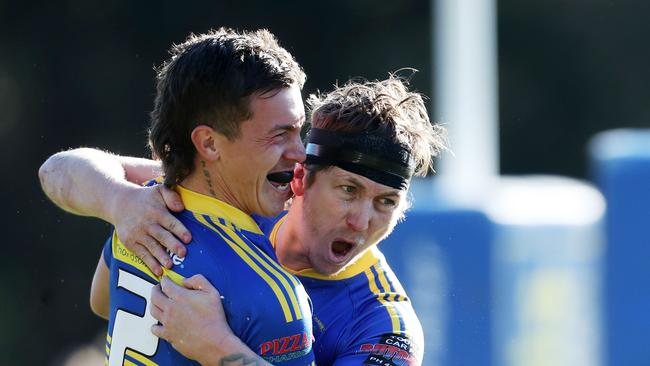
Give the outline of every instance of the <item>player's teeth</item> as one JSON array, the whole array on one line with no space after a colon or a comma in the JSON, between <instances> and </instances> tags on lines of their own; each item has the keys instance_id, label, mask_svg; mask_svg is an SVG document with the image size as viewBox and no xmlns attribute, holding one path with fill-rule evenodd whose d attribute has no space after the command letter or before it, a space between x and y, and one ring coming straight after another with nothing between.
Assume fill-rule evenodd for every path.
<instances>
[{"instance_id":1,"label":"player's teeth","mask_svg":"<svg viewBox=\"0 0 650 366\"><path fill-rule=\"evenodd\" d=\"M278 185L277 188L282 191L287 190L289 186L288 184L280 184L282 185Z\"/></svg>"}]
</instances>

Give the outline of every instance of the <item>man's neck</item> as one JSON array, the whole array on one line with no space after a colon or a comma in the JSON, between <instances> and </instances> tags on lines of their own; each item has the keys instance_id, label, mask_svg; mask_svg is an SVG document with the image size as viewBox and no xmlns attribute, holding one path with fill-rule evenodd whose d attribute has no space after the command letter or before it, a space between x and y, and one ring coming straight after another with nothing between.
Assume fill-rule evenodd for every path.
<instances>
[{"instance_id":1,"label":"man's neck","mask_svg":"<svg viewBox=\"0 0 650 366\"><path fill-rule=\"evenodd\" d=\"M309 253L305 251L307 247L303 243L301 232L298 227L299 217L300 213L296 209L290 210L287 214L286 219L281 222L275 238L275 248L276 254L281 265L293 271L299 271L312 267L309 258Z\"/></svg>"},{"instance_id":2,"label":"man's neck","mask_svg":"<svg viewBox=\"0 0 650 366\"><path fill-rule=\"evenodd\" d=\"M221 185L212 178L213 174L208 171L206 167L200 165L195 167L194 171L180 183L181 186L187 189L219 200L245 212L236 201L226 194L220 189Z\"/></svg>"},{"instance_id":3,"label":"man's neck","mask_svg":"<svg viewBox=\"0 0 650 366\"><path fill-rule=\"evenodd\" d=\"M196 169L192 174L183 180L180 184L183 187L194 192L213 197L220 200L222 199L217 195L212 193L200 174L197 174Z\"/></svg>"}]
</instances>

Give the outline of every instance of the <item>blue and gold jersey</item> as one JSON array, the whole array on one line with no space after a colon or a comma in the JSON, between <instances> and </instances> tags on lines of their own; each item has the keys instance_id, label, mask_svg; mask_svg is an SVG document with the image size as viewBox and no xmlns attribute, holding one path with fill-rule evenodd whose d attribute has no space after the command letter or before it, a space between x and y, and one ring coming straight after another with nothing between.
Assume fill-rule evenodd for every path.
<instances>
[{"instance_id":1,"label":"blue and gold jersey","mask_svg":"<svg viewBox=\"0 0 650 366\"><path fill-rule=\"evenodd\" d=\"M424 341L421 325L402 286L388 265L383 255L377 248L373 247L362 255L356 262L334 276L325 276L310 269L294 272L302 282L312 301L314 312L314 333L315 337L314 350L317 365L322 366L334 365L339 366L380 365L384 366L405 365L421 365ZM254 217L260 227L274 244L277 230L286 216L283 214L273 219Z\"/></svg>"},{"instance_id":2,"label":"blue and gold jersey","mask_svg":"<svg viewBox=\"0 0 650 366\"><path fill-rule=\"evenodd\" d=\"M178 187L186 211L175 215L192 234L192 242L188 244L186 257L171 256L174 265L171 270L165 270L165 274L177 283L195 274L202 274L219 290L228 322L234 334L266 360L274 365L312 365L314 360L312 349L312 313L307 294L299 281L279 265L270 243L250 216L219 200ZM199 365L176 352L169 343L154 336L149 329L158 322L150 315L150 290L160 281L145 265L141 259L125 248L114 233L104 248L104 257L110 270L110 312L107 341L107 365Z\"/></svg>"}]
</instances>

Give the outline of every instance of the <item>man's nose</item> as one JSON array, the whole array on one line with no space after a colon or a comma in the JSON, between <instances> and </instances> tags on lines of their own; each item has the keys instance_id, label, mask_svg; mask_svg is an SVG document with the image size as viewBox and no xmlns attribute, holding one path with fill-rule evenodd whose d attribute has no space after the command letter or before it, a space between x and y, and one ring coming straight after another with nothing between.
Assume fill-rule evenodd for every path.
<instances>
[{"instance_id":1,"label":"man's nose","mask_svg":"<svg viewBox=\"0 0 650 366\"><path fill-rule=\"evenodd\" d=\"M299 134L297 134L292 140L284 154L285 159L297 162L304 162L306 158L305 149Z\"/></svg>"},{"instance_id":2,"label":"man's nose","mask_svg":"<svg viewBox=\"0 0 650 366\"><path fill-rule=\"evenodd\" d=\"M372 202L361 202L347 215L346 222L349 228L353 230L358 232L362 232L367 230L370 224L372 218L373 210Z\"/></svg>"}]
</instances>

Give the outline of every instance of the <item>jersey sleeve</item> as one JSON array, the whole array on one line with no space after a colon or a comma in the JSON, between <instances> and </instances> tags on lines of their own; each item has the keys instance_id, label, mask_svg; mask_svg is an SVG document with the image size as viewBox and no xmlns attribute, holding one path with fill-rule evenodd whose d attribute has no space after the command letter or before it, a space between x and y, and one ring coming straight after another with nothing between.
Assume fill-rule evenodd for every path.
<instances>
[{"instance_id":1,"label":"jersey sleeve","mask_svg":"<svg viewBox=\"0 0 650 366\"><path fill-rule=\"evenodd\" d=\"M340 350L332 366L355 366L366 365L389 366L418 366L422 364L423 348L423 338L421 325L409 303L391 302L364 312L364 316L360 317L347 336L347 340L342 339L338 346Z\"/></svg>"}]
</instances>

